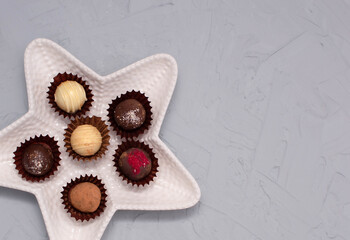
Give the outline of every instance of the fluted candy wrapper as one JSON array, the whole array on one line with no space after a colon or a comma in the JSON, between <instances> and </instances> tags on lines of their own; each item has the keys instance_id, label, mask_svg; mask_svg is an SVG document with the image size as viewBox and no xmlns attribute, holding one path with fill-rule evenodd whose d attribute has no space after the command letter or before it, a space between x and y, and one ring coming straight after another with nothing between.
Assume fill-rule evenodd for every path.
<instances>
[{"instance_id":1,"label":"fluted candy wrapper","mask_svg":"<svg viewBox=\"0 0 350 240\"><path fill-rule=\"evenodd\" d=\"M60 73L54 77L54 81L51 84L47 93L48 95L47 97L51 106L58 114L68 118L77 117L84 115L89 110L92 105L93 99L93 95L89 85L80 77L71 73ZM85 93L86 100L81 107L81 108L75 105L81 105L80 101L81 101L84 96L83 95L82 90L78 85L82 87ZM74 94L68 97L63 93L61 92L65 90L72 90ZM55 99L55 93L59 86L60 90L56 93L60 100L56 102ZM66 111L58 106L65 106ZM63 101L61 98L68 98ZM63 85L59 85L64 82L64 87ZM77 110L73 112L69 112L69 111ZM74 85L74 82L79 83ZM71 83L66 83L68 81ZM69 101L67 103L63 102Z\"/></svg>"},{"instance_id":2,"label":"fluted candy wrapper","mask_svg":"<svg viewBox=\"0 0 350 240\"><path fill-rule=\"evenodd\" d=\"M77 118L70 123L65 130L64 139L66 149L69 155L73 157L73 159L82 160L95 160L99 158L104 155L106 151L109 144L110 137L109 135L109 131L107 126L105 123L100 117L93 116L91 117L87 117ZM86 156L80 155L76 152L74 151L71 140L72 136L72 134L76 128L83 125L90 125L96 128L100 133L102 138L102 142L100 147L98 151L94 154L90 156ZM84 140L86 139L90 136L83 135L85 136L81 136L83 141Z\"/></svg>"},{"instance_id":3,"label":"fluted candy wrapper","mask_svg":"<svg viewBox=\"0 0 350 240\"><path fill-rule=\"evenodd\" d=\"M60 165L60 156L59 147L57 143L54 138L47 135L45 136L39 135L41 136L35 136L21 143L14 153L14 161L15 167L20 175L21 175L21 177L27 181L36 182L41 182L49 179L51 177L50 176L54 175ZM43 175L39 176L33 175L26 171L23 165L22 161L24 152L27 147L31 145L32 144L44 144L50 147L53 157L53 163L50 170L46 173Z\"/></svg>"},{"instance_id":4,"label":"fluted candy wrapper","mask_svg":"<svg viewBox=\"0 0 350 240\"><path fill-rule=\"evenodd\" d=\"M67 183L67 185L63 187L63 191L61 192L62 196L61 198L63 201L64 209L66 209L69 214L78 221L78 220L85 221L89 221L90 219L94 219L99 216L103 213L105 208L106 208L107 197L106 190L102 181L95 176L90 175L89 177L88 175L82 176L82 174L79 178L75 178L75 180L72 179L71 182ZM97 209L97 210L91 213L82 212L73 207L69 198L69 194L71 189L75 186L80 183L85 183L83 182L87 182L95 184L100 190L101 194L101 199L100 204Z\"/></svg>"}]
</instances>

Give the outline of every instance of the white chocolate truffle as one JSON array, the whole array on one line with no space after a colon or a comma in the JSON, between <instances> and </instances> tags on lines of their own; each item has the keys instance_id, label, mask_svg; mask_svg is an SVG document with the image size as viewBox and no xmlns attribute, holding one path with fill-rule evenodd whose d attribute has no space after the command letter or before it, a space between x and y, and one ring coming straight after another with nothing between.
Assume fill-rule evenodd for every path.
<instances>
[{"instance_id":1,"label":"white chocolate truffle","mask_svg":"<svg viewBox=\"0 0 350 240\"><path fill-rule=\"evenodd\" d=\"M71 138L71 145L73 150L78 154L82 156L91 156L98 152L101 146L102 142L102 138L101 134L97 128L93 126L88 124L78 126L72 133Z\"/></svg>"},{"instance_id":2,"label":"white chocolate truffle","mask_svg":"<svg viewBox=\"0 0 350 240\"><path fill-rule=\"evenodd\" d=\"M57 88L54 95L55 99L55 101L59 107L63 110L68 113L73 113L81 109L87 99L85 90L82 85L75 81L65 81L60 84Z\"/></svg>"}]
</instances>

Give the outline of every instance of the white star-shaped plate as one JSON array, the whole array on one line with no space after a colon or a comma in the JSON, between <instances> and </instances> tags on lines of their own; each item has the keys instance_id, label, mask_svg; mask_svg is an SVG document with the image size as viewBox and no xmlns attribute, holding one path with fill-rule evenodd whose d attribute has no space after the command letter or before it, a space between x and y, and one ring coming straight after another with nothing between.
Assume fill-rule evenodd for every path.
<instances>
[{"instance_id":1,"label":"white star-shaped plate","mask_svg":"<svg viewBox=\"0 0 350 240\"><path fill-rule=\"evenodd\" d=\"M57 44L47 39L37 39L28 45L24 58L29 110L24 116L0 132L0 185L32 193L36 196L45 222L50 239L79 240L100 239L113 214L118 210L172 210L188 208L196 204L200 197L200 190L195 180L163 142L159 138L159 131L177 80L177 63L171 56L164 54L153 55L107 76L100 76L82 63ZM61 72L66 72L80 75L90 86L94 95L94 101L87 116L99 116L109 124L107 116L108 105L113 99L129 90L139 90L148 96L152 107L153 118L151 126L147 132L138 138L152 147L158 159L159 165L157 176L151 184L144 187L138 187L128 184L119 177L113 164L113 155L121 140L109 125L111 139L107 154L98 160L89 162L73 160L66 152L63 140L64 129L70 121L57 114L49 105L46 92L54 76ZM13 153L19 145L27 139L43 134L53 137L57 140L61 154L61 165L56 173L44 182L36 183L28 182L21 177L15 168L13 157ZM100 216L87 222L77 221L68 214L64 208L61 198L61 192L64 186L73 179L85 174L97 176L104 184L108 194L106 208Z\"/></svg>"}]
</instances>

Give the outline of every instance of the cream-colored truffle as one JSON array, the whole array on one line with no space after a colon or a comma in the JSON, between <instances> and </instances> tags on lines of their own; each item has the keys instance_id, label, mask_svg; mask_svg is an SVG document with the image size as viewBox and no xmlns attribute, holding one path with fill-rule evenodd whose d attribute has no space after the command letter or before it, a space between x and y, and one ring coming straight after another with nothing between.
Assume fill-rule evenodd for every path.
<instances>
[{"instance_id":1,"label":"cream-colored truffle","mask_svg":"<svg viewBox=\"0 0 350 240\"><path fill-rule=\"evenodd\" d=\"M81 109L83 105L87 99L85 90L82 85L75 81L63 81L57 88L54 95L55 99L55 101L59 107L63 110L68 113L73 113Z\"/></svg>"},{"instance_id":2,"label":"cream-colored truffle","mask_svg":"<svg viewBox=\"0 0 350 240\"><path fill-rule=\"evenodd\" d=\"M78 154L82 156L91 156L95 154L100 149L102 142L102 138L101 134L97 128L93 126L88 124L78 126L72 133L71 138L71 145L73 150Z\"/></svg>"}]
</instances>

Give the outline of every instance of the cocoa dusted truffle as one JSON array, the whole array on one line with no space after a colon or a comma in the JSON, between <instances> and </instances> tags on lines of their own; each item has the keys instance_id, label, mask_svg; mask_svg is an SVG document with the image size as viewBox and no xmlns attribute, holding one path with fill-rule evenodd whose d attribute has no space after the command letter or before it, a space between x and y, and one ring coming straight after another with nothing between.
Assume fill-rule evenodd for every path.
<instances>
[{"instance_id":1,"label":"cocoa dusted truffle","mask_svg":"<svg viewBox=\"0 0 350 240\"><path fill-rule=\"evenodd\" d=\"M118 126L125 130L133 130L138 128L145 122L146 114L145 108L143 106L140 102L134 99L128 99L119 103L116 107L114 111L114 118Z\"/></svg>"},{"instance_id":2,"label":"cocoa dusted truffle","mask_svg":"<svg viewBox=\"0 0 350 240\"><path fill-rule=\"evenodd\" d=\"M35 176L42 176L49 172L51 169L53 165L54 161L54 157L51 148L47 144L43 143L33 143L25 148L23 153L22 164L26 172Z\"/></svg>"},{"instance_id":3,"label":"cocoa dusted truffle","mask_svg":"<svg viewBox=\"0 0 350 240\"><path fill-rule=\"evenodd\" d=\"M96 211L100 205L101 201L101 192L99 188L99 187L92 183L88 182L83 182L74 186L69 192L69 200L73 207L79 211L86 213L92 213Z\"/></svg>"},{"instance_id":4,"label":"cocoa dusted truffle","mask_svg":"<svg viewBox=\"0 0 350 240\"><path fill-rule=\"evenodd\" d=\"M64 201L62 203L69 214L78 221L88 221L97 217L101 215L106 207L107 198L106 189L103 184L101 180L97 178L97 176L88 175L82 176L81 176L71 180L67 185L63 187L62 195L61 199Z\"/></svg>"},{"instance_id":5,"label":"cocoa dusted truffle","mask_svg":"<svg viewBox=\"0 0 350 240\"><path fill-rule=\"evenodd\" d=\"M76 81L68 81L70 80L62 82L60 85L59 84L54 94L54 99L59 108L68 113L74 113L79 110L81 110L82 107L87 99L85 90L83 86Z\"/></svg>"},{"instance_id":6,"label":"cocoa dusted truffle","mask_svg":"<svg viewBox=\"0 0 350 240\"><path fill-rule=\"evenodd\" d=\"M118 164L120 168L120 169L126 177L132 180L136 181L144 178L150 174L152 167L152 162L150 159L149 154L141 149L137 148L131 148L126 151L122 153L119 159Z\"/></svg>"}]
</instances>

